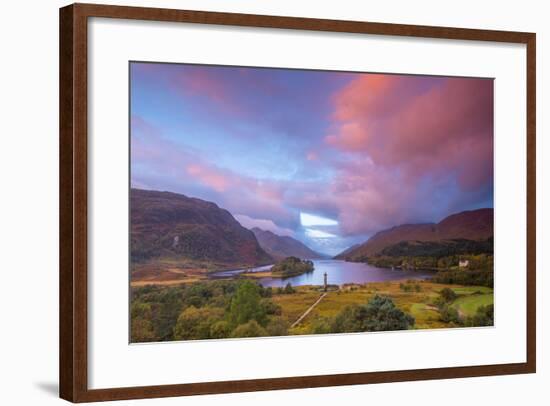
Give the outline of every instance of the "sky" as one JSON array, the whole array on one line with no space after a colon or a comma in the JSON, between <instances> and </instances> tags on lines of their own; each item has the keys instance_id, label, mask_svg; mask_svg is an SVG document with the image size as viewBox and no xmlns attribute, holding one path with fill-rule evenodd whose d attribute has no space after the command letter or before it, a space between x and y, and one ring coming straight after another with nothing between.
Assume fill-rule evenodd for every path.
<instances>
[{"instance_id":1,"label":"sky","mask_svg":"<svg viewBox=\"0 0 550 406\"><path fill-rule=\"evenodd\" d=\"M366 73L131 62L130 86L131 187L174 192L210 201L227 210L246 228L257 227L298 239L319 252L334 255L354 244L363 242L378 231L401 224L436 222L453 213L484 207L493 207L493 79L488 79Z\"/></svg>"}]
</instances>

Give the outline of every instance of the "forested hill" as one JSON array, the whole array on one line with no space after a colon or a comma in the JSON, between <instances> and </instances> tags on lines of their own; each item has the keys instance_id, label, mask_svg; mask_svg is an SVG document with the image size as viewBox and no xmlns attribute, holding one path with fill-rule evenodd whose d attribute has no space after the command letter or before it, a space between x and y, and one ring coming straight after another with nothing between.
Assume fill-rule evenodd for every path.
<instances>
[{"instance_id":1,"label":"forested hill","mask_svg":"<svg viewBox=\"0 0 550 406\"><path fill-rule=\"evenodd\" d=\"M352 261L363 261L367 258L378 255L405 255L404 251L418 249L421 245L423 249L434 250L457 247L464 251L471 247L476 251L483 250L488 240L493 237L493 208L484 208L450 215L438 223L412 224L401 225L379 232L364 243L352 249L346 250L334 258ZM481 243L467 243L468 240ZM427 242L437 243L439 244L424 244ZM492 253L492 239L490 243ZM455 239L455 243L450 242Z\"/></svg>"}]
</instances>

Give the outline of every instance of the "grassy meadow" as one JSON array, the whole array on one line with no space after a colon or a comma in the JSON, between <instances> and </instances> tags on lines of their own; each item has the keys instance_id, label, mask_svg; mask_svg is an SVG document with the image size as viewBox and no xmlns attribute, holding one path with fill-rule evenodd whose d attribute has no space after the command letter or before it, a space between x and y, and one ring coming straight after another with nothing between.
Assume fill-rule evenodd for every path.
<instances>
[{"instance_id":1,"label":"grassy meadow","mask_svg":"<svg viewBox=\"0 0 550 406\"><path fill-rule=\"evenodd\" d=\"M460 324L441 320L439 310L436 303L442 289L449 288L459 296L450 305L465 316L473 316L479 306L493 304L493 292L491 288L484 287L435 284L427 281L393 281L387 282L370 283L362 285L346 285L340 289L333 291L329 291L327 295L298 326L290 330L290 334L311 334L312 327L321 319L329 319L337 316L346 306L366 303L376 295L390 297L398 308L414 317L415 321L413 329L427 329L456 327ZM296 320L319 296L318 288L305 286L295 288L297 292L291 295L275 295L272 300L281 306L283 314L289 323ZM405 292L406 286L413 286L412 290Z\"/></svg>"},{"instance_id":2,"label":"grassy meadow","mask_svg":"<svg viewBox=\"0 0 550 406\"><path fill-rule=\"evenodd\" d=\"M493 291L490 287L434 283L430 281L409 280L360 284L349 284L341 286L330 285L326 294L320 286L306 286L278 288L265 288L248 278L235 280L216 280L168 285L161 284L132 287L132 342L165 341L178 340L316 334L346 332L412 329L429 329L493 325ZM384 313L386 320L393 317L396 324L378 325L371 322L389 308L391 313ZM309 310L308 314L298 323L299 318ZM324 293L325 297L311 308ZM372 304L378 301L382 304L377 307Z\"/></svg>"}]
</instances>

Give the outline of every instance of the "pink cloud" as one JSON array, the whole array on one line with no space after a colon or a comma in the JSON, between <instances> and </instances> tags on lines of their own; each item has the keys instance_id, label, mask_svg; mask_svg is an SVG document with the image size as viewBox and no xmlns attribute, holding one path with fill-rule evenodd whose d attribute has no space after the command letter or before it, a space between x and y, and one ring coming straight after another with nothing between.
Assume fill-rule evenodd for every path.
<instances>
[{"instance_id":1,"label":"pink cloud","mask_svg":"<svg viewBox=\"0 0 550 406\"><path fill-rule=\"evenodd\" d=\"M201 183L205 185L210 187L218 192L224 192L230 185L231 181L223 172L207 166L194 163L187 165L186 170L189 175L199 179Z\"/></svg>"},{"instance_id":2,"label":"pink cloud","mask_svg":"<svg viewBox=\"0 0 550 406\"><path fill-rule=\"evenodd\" d=\"M200 97L205 97L211 101L224 112L232 114L245 114L242 105L237 102L233 96L232 90L226 81L206 69L189 68L175 77L175 82L176 90L188 94Z\"/></svg>"},{"instance_id":3,"label":"pink cloud","mask_svg":"<svg viewBox=\"0 0 550 406\"><path fill-rule=\"evenodd\" d=\"M332 130L325 138L325 144L349 155L349 162L341 165L332 186L339 209L342 228L349 233L373 232L384 227L424 216L429 219L441 204L430 204L430 199L436 199L453 179L458 187L459 199L464 200L469 195L479 197L480 190L492 187L493 169L493 81L484 79L441 78L377 75L360 75L335 95ZM443 195L440 200L449 200L448 205L453 205L451 197Z\"/></svg>"},{"instance_id":4,"label":"pink cloud","mask_svg":"<svg viewBox=\"0 0 550 406\"><path fill-rule=\"evenodd\" d=\"M131 182L133 187L150 188L146 185L156 184L155 189L175 191L193 197L201 197L206 200L213 201L234 214L243 214L255 218L270 218L281 224L298 223L298 213L283 204L285 193L289 185L284 182L271 179L259 179L237 173L226 168L221 168L190 148L185 148L165 138L159 130L138 116L133 116L131 124L131 143L132 165L146 166L148 178L143 179L137 169L133 169Z\"/></svg>"},{"instance_id":5,"label":"pink cloud","mask_svg":"<svg viewBox=\"0 0 550 406\"><path fill-rule=\"evenodd\" d=\"M158 170L170 171L175 163L180 164L191 159L191 155L189 151L185 151L180 148L174 143L163 137L159 130L148 122L137 116L131 116L131 159L133 163L145 163L150 164Z\"/></svg>"},{"instance_id":6,"label":"pink cloud","mask_svg":"<svg viewBox=\"0 0 550 406\"><path fill-rule=\"evenodd\" d=\"M247 95L254 96L258 94L263 94L269 98L280 96L284 91L284 87L264 76L260 79L248 69L239 69L232 72L214 67L194 66L188 66L184 70L172 77L172 87L178 92L207 100L209 105L213 106L223 113L235 116L245 116L252 119L258 107Z\"/></svg>"},{"instance_id":7,"label":"pink cloud","mask_svg":"<svg viewBox=\"0 0 550 406\"><path fill-rule=\"evenodd\" d=\"M475 174L467 170L470 163L479 161L480 157L492 162L493 112L493 81L482 79L445 78L411 78L410 81L435 81L431 88L413 92L413 86L404 86L407 77L386 75L361 75L335 96L334 133L325 136L326 143L343 151L365 153L378 165L403 167L412 176L421 176L430 172L434 174L455 170L463 173L465 186L472 184L466 179ZM485 171L485 178L492 177L492 173Z\"/></svg>"},{"instance_id":8,"label":"pink cloud","mask_svg":"<svg viewBox=\"0 0 550 406\"><path fill-rule=\"evenodd\" d=\"M395 76L384 74L368 74L359 76L334 96L334 101L337 108L334 113L334 118L339 121L343 121L354 120L358 115L362 115L367 109L371 114L379 116L386 113L391 110L396 108L396 101L387 98L381 100L380 95L388 94L400 88L401 76Z\"/></svg>"},{"instance_id":9,"label":"pink cloud","mask_svg":"<svg viewBox=\"0 0 550 406\"><path fill-rule=\"evenodd\" d=\"M403 181L403 175L397 172L392 172L379 167L366 160L344 165L340 170L330 187L330 195L334 197L334 203L338 209L340 226L344 235L369 234L394 225L409 222L411 218L416 218L432 214L433 206L429 201L422 205L417 205L417 185Z\"/></svg>"},{"instance_id":10,"label":"pink cloud","mask_svg":"<svg viewBox=\"0 0 550 406\"><path fill-rule=\"evenodd\" d=\"M261 228L274 227L289 229L298 225L298 215L301 210L337 218L343 235L365 235L401 223L438 220L458 208L462 210L473 202L480 202L492 187L493 169L493 81L480 79L462 79L385 75L358 75L331 98L333 105L329 128L320 144L312 142L300 152L311 171L326 170L318 176L289 179L259 178L238 173L218 165L215 157L204 155L164 138L160 132L137 116L132 118L132 160L148 170L141 172L149 177L131 179L134 185L155 184L177 192L215 202L237 216L245 216L252 221L271 221L273 225L264 222ZM214 101L216 106L232 114L240 114L244 111L236 100L232 84L199 70L197 75L188 75L178 83L179 89Z\"/></svg>"},{"instance_id":11,"label":"pink cloud","mask_svg":"<svg viewBox=\"0 0 550 406\"><path fill-rule=\"evenodd\" d=\"M308 151L306 155L306 159L309 161L315 161L319 159L319 154L317 152L313 151Z\"/></svg>"},{"instance_id":12,"label":"pink cloud","mask_svg":"<svg viewBox=\"0 0 550 406\"><path fill-rule=\"evenodd\" d=\"M357 122L344 122L339 126L337 135L328 135L325 139L328 144L342 149L348 151L353 151L362 150L367 145L368 139L368 129Z\"/></svg>"}]
</instances>

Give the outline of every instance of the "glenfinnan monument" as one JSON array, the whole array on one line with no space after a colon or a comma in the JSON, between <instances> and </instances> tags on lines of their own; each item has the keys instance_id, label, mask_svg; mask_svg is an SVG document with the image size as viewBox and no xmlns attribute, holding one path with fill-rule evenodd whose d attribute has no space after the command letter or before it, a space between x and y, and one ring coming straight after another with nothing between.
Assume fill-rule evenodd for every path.
<instances>
[{"instance_id":1,"label":"glenfinnan monument","mask_svg":"<svg viewBox=\"0 0 550 406\"><path fill-rule=\"evenodd\" d=\"M327 289L327 274L325 271L324 276L324 290L326 293Z\"/></svg>"}]
</instances>

